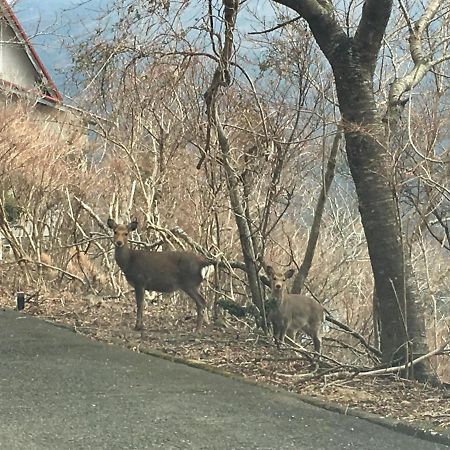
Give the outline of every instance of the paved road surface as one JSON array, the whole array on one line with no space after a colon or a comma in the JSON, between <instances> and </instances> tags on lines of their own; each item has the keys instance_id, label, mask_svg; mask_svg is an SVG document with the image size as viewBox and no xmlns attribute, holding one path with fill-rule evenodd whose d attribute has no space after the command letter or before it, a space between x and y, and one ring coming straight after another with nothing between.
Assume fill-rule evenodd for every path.
<instances>
[{"instance_id":1,"label":"paved road surface","mask_svg":"<svg viewBox=\"0 0 450 450\"><path fill-rule=\"evenodd\" d=\"M180 364L98 343L70 331L12 311L0 311L0 448L5 450L52 449L254 449L334 449L414 450L443 449L448 447L407 436L360 419L334 413L305 404L293 395L280 393Z\"/></svg>"}]
</instances>

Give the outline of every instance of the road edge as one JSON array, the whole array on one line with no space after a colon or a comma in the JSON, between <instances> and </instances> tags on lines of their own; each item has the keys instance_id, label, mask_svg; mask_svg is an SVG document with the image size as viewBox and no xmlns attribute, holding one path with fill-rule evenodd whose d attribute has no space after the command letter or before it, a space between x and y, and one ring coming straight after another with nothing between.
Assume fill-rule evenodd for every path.
<instances>
[{"instance_id":1,"label":"road edge","mask_svg":"<svg viewBox=\"0 0 450 450\"><path fill-rule=\"evenodd\" d=\"M135 344L125 342L117 338L112 338L111 344L133 351L162 359L196 368L237 380L244 383L262 387L270 390L274 392L281 392L292 396L308 404L324 409L341 414L356 417L399 432L426 440L431 442L450 446L450 431L441 433L430 428L426 423L410 424L397 419L386 418L357 408L345 406L332 402L327 401L314 397L282 389L267 383L250 379L238 374L216 367L205 362L170 355L152 347L142 344L137 349Z\"/></svg>"},{"instance_id":2,"label":"road edge","mask_svg":"<svg viewBox=\"0 0 450 450\"><path fill-rule=\"evenodd\" d=\"M82 332L82 328L77 328L60 322L56 322L46 318L27 314L17 313L23 317L28 317L46 322L50 325L81 335L93 341L107 345L111 345L136 352L207 371L239 381L248 384L265 388L273 392L277 392L292 396L310 405L341 414L354 417L415 437L431 442L448 446L450 447L450 430L443 432L439 432L432 429L427 423L419 422L414 424L410 423L406 423L398 419L388 418L377 415L357 408L345 406L332 402L280 388L265 382L257 381L232 372L227 371L202 361L194 360L170 355L148 345L142 344L137 348L135 344L124 341L116 337L112 337L107 341L98 340L91 336Z\"/></svg>"}]
</instances>

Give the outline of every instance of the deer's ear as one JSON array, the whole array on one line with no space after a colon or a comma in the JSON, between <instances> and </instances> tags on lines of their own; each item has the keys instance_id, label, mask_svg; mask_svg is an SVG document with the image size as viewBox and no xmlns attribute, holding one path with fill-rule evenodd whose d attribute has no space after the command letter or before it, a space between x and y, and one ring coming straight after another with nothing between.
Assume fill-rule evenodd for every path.
<instances>
[{"instance_id":1,"label":"deer's ear","mask_svg":"<svg viewBox=\"0 0 450 450\"><path fill-rule=\"evenodd\" d=\"M116 223L113 219L109 218L108 218L107 222L107 226L111 229L114 229L116 227Z\"/></svg>"},{"instance_id":2,"label":"deer's ear","mask_svg":"<svg viewBox=\"0 0 450 450\"><path fill-rule=\"evenodd\" d=\"M134 220L128 224L128 229L129 231L133 231L137 229L138 223L136 219Z\"/></svg>"},{"instance_id":3,"label":"deer's ear","mask_svg":"<svg viewBox=\"0 0 450 450\"><path fill-rule=\"evenodd\" d=\"M287 279L291 278L294 274L294 269L290 269L286 271L284 275L286 279Z\"/></svg>"},{"instance_id":4,"label":"deer's ear","mask_svg":"<svg viewBox=\"0 0 450 450\"><path fill-rule=\"evenodd\" d=\"M267 275L271 276L273 273L273 267L271 265L267 265L266 267L265 265L265 270L267 274Z\"/></svg>"}]
</instances>

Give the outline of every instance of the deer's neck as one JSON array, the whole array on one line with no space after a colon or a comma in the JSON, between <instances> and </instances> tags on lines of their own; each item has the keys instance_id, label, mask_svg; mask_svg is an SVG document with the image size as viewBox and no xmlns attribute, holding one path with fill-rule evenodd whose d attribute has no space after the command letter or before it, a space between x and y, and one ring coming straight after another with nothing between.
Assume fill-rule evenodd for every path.
<instances>
[{"instance_id":1,"label":"deer's neck","mask_svg":"<svg viewBox=\"0 0 450 450\"><path fill-rule=\"evenodd\" d=\"M277 303L280 307L283 304L284 300L284 289L280 289L282 290L272 290L272 296L273 298Z\"/></svg>"},{"instance_id":2,"label":"deer's neck","mask_svg":"<svg viewBox=\"0 0 450 450\"><path fill-rule=\"evenodd\" d=\"M119 247L115 246L115 259L120 268L124 271L125 271L128 265L130 259L131 251L131 250L128 245L124 245L126 246Z\"/></svg>"}]
</instances>

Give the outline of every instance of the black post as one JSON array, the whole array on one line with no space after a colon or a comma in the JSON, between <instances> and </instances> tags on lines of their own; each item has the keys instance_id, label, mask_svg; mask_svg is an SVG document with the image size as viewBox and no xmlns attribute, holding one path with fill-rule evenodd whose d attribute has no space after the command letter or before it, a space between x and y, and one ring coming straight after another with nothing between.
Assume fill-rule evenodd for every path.
<instances>
[{"instance_id":1,"label":"black post","mask_svg":"<svg viewBox=\"0 0 450 450\"><path fill-rule=\"evenodd\" d=\"M25 296L24 292L19 291L18 293L17 291L16 298L17 310L19 311L24 309L25 303Z\"/></svg>"}]
</instances>

